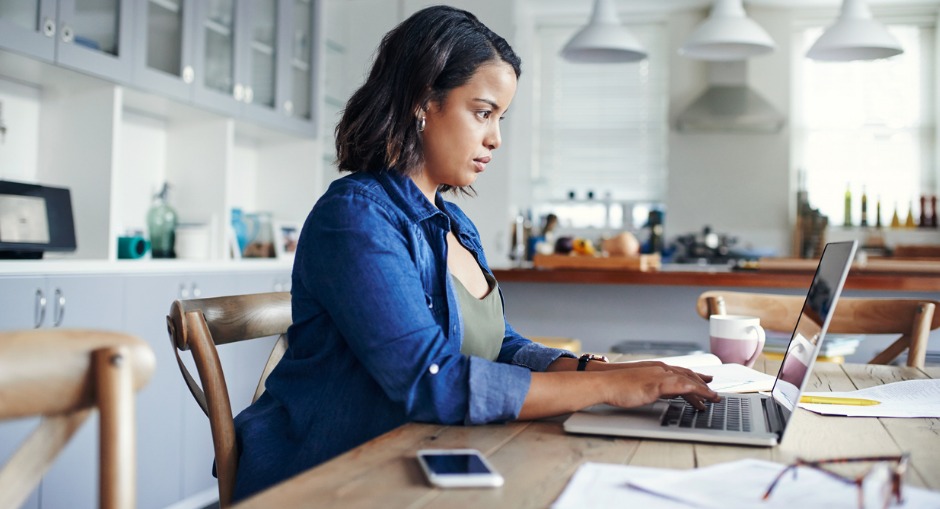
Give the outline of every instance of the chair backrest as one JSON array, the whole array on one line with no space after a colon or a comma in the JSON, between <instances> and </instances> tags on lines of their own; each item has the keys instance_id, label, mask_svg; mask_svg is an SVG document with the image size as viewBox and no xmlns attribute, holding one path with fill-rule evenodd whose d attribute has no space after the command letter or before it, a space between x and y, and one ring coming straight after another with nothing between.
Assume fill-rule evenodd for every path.
<instances>
[{"instance_id":1,"label":"chair backrest","mask_svg":"<svg viewBox=\"0 0 940 509\"><path fill-rule=\"evenodd\" d=\"M238 453L235 438L233 414L224 374L216 347L224 344L273 336L279 336L263 370L252 401L256 400L264 392L264 382L287 348L286 333L291 323L290 292L269 293L174 301L167 319L168 332L184 379L197 402L209 418L215 454L216 472L218 478L220 506L224 508L231 504L237 469ZM201 389L182 362L178 351L191 351L201 384Z\"/></svg>"},{"instance_id":2,"label":"chair backrest","mask_svg":"<svg viewBox=\"0 0 940 509\"><path fill-rule=\"evenodd\" d=\"M930 331L940 328L940 313L935 313L940 301L912 299L890 299L840 298L827 332L834 334L902 334L899 338L869 361L869 364L888 364L897 358L904 350L908 349L907 366L923 368ZM758 316L764 329L791 332L806 300L804 296L725 291L707 291L700 295L697 302L697 313L706 319L713 314L733 314Z\"/></svg>"},{"instance_id":3,"label":"chair backrest","mask_svg":"<svg viewBox=\"0 0 940 509\"><path fill-rule=\"evenodd\" d=\"M96 330L42 329L26 331L0 332L0 420L37 416L43 417L36 430L25 440L0 471L0 507L19 507L39 483L42 476L95 406L99 412L99 502L101 508L131 508L135 506L136 459L135 454L134 393L149 381L155 366L154 352L144 341L128 335Z\"/></svg>"}]
</instances>

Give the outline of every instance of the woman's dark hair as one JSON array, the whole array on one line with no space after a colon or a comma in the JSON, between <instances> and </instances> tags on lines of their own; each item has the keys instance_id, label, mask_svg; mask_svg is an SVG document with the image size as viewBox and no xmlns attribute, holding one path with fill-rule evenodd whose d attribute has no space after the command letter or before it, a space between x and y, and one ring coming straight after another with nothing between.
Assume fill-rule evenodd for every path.
<instances>
[{"instance_id":1,"label":"woman's dark hair","mask_svg":"<svg viewBox=\"0 0 940 509\"><path fill-rule=\"evenodd\" d=\"M351 97L335 130L337 160L339 171L360 172L378 172L388 167L403 174L412 174L424 162L420 135L417 130L416 113L420 109L427 109L431 101L443 103L449 91L467 83L481 65L498 59L511 65L517 77L521 74L521 62L507 42L488 28L469 12L446 6L432 6L417 12L385 35L379 47L368 79Z\"/></svg>"}]
</instances>

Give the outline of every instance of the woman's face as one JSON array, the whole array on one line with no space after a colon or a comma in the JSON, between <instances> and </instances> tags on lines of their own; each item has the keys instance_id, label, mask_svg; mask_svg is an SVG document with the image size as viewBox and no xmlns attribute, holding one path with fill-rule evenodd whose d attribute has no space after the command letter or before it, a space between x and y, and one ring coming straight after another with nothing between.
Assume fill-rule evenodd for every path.
<instances>
[{"instance_id":1,"label":"woman's face","mask_svg":"<svg viewBox=\"0 0 940 509\"><path fill-rule=\"evenodd\" d=\"M442 103L432 101L427 112L418 112L419 116L425 113L426 125L422 134L424 162L423 169L412 178L427 197L432 201L438 186L464 187L474 183L478 175L484 171L492 156L492 152L501 145L499 121L507 109L516 92L517 80L513 68L505 62L498 61L481 65L467 83L450 91Z\"/></svg>"}]
</instances>

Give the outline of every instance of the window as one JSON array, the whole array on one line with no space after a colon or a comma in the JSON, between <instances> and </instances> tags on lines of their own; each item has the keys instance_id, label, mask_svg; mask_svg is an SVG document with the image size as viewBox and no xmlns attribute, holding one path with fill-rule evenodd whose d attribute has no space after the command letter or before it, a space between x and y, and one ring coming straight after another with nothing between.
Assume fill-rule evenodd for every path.
<instances>
[{"instance_id":1,"label":"window","mask_svg":"<svg viewBox=\"0 0 940 509\"><path fill-rule=\"evenodd\" d=\"M838 63L815 62L802 56L823 31L819 26L798 31L796 48L803 48L795 56L794 147L794 161L802 168L810 203L828 217L830 225L842 225L844 221L845 192L848 185L852 195L851 222L857 226L860 221L862 192L867 195L867 217L869 225L876 225L876 205L880 199L882 225L889 226L895 209L903 222L912 205L915 221L920 213L920 196L937 193L935 135L934 30L932 26L898 24L887 27L900 41L905 52L891 59Z\"/></svg>"},{"instance_id":2,"label":"window","mask_svg":"<svg viewBox=\"0 0 940 509\"><path fill-rule=\"evenodd\" d=\"M572 24L563 26L541 26L537 27L538 51L536 105L538 134L532 151L535 159L533 197L539 203L567 201L571 204L589 202L588 196L625 203L640 202L660 202L665 198L667 171L668 46L665 26L660 24L631 25L630 29L649 51L649 58L638 63L618 64L573 64L558 55L562 47L581 26ZM575 201L568 199L571 192Z\"/></svg>"}]
</instances>

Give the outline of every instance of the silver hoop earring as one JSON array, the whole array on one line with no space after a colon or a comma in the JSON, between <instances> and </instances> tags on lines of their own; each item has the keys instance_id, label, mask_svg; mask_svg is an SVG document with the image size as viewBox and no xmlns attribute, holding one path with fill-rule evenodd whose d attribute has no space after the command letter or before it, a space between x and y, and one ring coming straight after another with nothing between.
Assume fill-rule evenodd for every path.
<instances>
[{"instance_id":1,"label":"silver hoop earring","mask_svg":"<svg viewBox=\"0 0 940 509\"><path fill-rule=\"evenodd\" d=\"M426 117L421 117L417 119L417 130L420 134L420 132L424 132L426 125Z\"/></svg>"}]
</instances>

